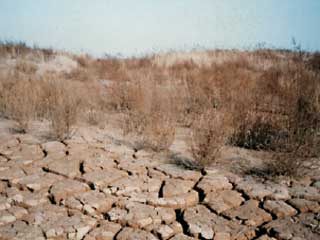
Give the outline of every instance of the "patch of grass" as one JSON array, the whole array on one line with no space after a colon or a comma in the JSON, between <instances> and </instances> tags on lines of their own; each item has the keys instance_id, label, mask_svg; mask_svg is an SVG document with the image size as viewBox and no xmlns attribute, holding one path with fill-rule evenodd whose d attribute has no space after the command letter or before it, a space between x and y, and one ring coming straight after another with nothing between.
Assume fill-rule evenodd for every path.
<instances>
[{"instance_id":1,"label":"patch of grass","mask_svg":"<svg viewBox=\"0 0 320 240\"><path fill-rule=\"evenodd\" d=\"M193 157L199 166L204 167L218 162L218 160L221 148L226 144L229 138L233 131L233 127L231 123L232 120L230 115L225 112L216 110L209 110L201 114L195 119L191 127L192 131L192 135L189 144Z\"/></svg>"},{"instance_id":2,"label":"patch of grass","mask_svg":"<svg viewBox=\"0 0 320 240\"><path fill-rule=\"evenodd\" d=\"M61 80L54 79L52 80L47 80L43 82L44 87L48 94L44 95L44 102L46 103L47 111L46 115L51 124L52 136L57 139L64 140L70 137L74 129L73 128L76 122L80 106L80 96L76 93L71 85Z\"/></svg>"},{"instance_id":3,"label":"patch of grass","mask_svg":"<svg viewBox=\"0 0 320 240\"><path fill-rule=\"evenodd\" d=\"M146 79L145 75L143 81L139 78L133 78L126 86L125 92L124 113L123 130L125 135L130 135L134 140L134 147L136 150L144 148L149 148L155 151L168 151L174 139L175 133L175 128L173 116L171 108L170 94L164 90L161 86L157 85L152 79Z\"/></svg>"},{"instance_id":4,"label":"patch of grass","mask_svg":"<svg viewBox=\"0 0 320 240\"><path fill-rule=\"evenodd\" d=\"M34 119L37 100L37 94L34 86L35 82L18 74L14 75L14 79L6 78L1 84L2 91L1 92L1 111L4 116L9 118L15 120L17 124L16 130L20 132L26 132L28 128L30 120ZM5 76L8 77L9 75Z\"/></svg>"}]
</instances>

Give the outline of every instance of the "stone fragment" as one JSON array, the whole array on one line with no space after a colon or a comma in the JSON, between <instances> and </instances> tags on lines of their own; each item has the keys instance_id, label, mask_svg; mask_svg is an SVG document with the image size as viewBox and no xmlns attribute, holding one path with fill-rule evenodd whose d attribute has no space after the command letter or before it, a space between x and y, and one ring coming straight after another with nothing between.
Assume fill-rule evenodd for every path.
<instances>
[{"instance_id":1,"label":"stone fragment","mask_svg":"<svg viewBox=\"0 0 320 240\"><path fill-rule=\"evenodd\" d=\"M15 148L9 156L11 160L10 162L14 162L15 166L27 165L30 164L35 161L38 160L42 159L44 155L39 145L32 145L24 144L20 144L19 147Z\"/></svg>"},{"instance_id":2,"label":"stone fragment","mask_svg":"<svg viewBox=\"0 0 320 240\"><path fill-rule=\"evenodd\" d=\"M215 212L220 213L233 208L240 206L241 204L244 200L239 192L234 191L230 190L225 190L227 191L217 192L211 192L205 197L204 201L209 207L215 211Z\"/></svg>"},{"instance_id":3,"label":"stone fragment","mask_svg":"<svg viewBox=\"0 0 320 240\"><path fill-rule=\"evenodd\" d=\"M101 223L99 227L92 230L89 234L85 236L84 240L113 240L116 235L120 230L122 225L114 223L105 221L102 223Z\"/></svg>"},{"instance_id":4,"label":"stone fragment","mask_svg":"<svg viewBox=\"0 0 320 240\"><path fill-rule=\"evenodd\" d=\"M134 202L140 203L147 204L147 203L149 199L153 199L158 198L158 195L160 195L156 192L142 192L140 193L136 192L132 192L128 198L129 201Z\"/></svg>"},{"instance_id":5,"label":"stone fragment","mask_svg":"<svg viewBox=\"0 0 320 240\"><path fill-rule=\"evenodd\" d=\"M92 229L96 226L97 220L88 216L84 215L77 211L72 212L63 207L54 205L43 205L43 206L35 208L30 209L29 214L22 218L30 224L39 225L47 238L62 239L67 239L68 236L74 239L83 239L86 234Z\"/></svg>"},{"instance_id":6,"label":"stone fragment","mask_svg":"<svg viewBox=\"0 0 320 240\"><path fill-rule=\"evenodd\" d=\"M192 189L195 184L195 181L176 179L169 179L165 181L165 184L163 188L163 197L170 197L177 196L179 195L188 193Z\"/></svg>"},{"instance_id":7,"label":"stone fragment","mask_svg":"<svg viewBox=\"0 0 320 240\"><path fill-rule=\"evenodd\" d=\"M207 194L211 192L219 192L225 190L230 190L232 189L232 185L228 180L227 178L221 175L216 175L218 176L212 175L207 175L209 176L205 176L197 185L197 188L202 190L205 194Z\"/></svg>"},{"instance_id":8,"label":"stone fragment","mask_svg":"<svg viewBox=\"0 0 320 240\"><path fill-rule=\"evenodd\" d=\"M80 163L79 159L72 159L65 157L67 158L62 158L58 160L53 161L46 166L45 168L49 171L53 173L61 175L69 178L73 178L78 177L81 175L80 170Z\"/></svg>"},{"instance_id":9,"label":"stone fragment","mask_svg":"<svg viewBox=\"0 0 320 240\"><path fill-rule=\"evenodd\" d=\"M0 164L3 164L8 162L8 159L5 157L0 155ZM0 152L0 154L1 154L1 153Z\"/></svg>"},{"instance_id":10,"label":"stone fragment","mask_svg":"<svg viewBox=\"0 0 320 240\"><path fill-rule=\"evenodd\" d=\"M143 204L135 203L131 203L127 204L126 209L128 210L128 214L125 216L125 220L128 225L134 228L144 228L151 224L156 225L160 225L162 221L166 222L168 224L174 221L175 219L175 214L174 210L170 209L163 210L160 208L155 208L151 206Z\"/></svg>"},{"instance_id":11,"label":"stone fragment","mask_svg":"<svg viewBox=\"0 0 320 240\"><path fill-rule=\"evenodd\" d=\"M111 221L119 223L122 225L125 225L126 223L126 218L125 218L128 212L127 210L119 208L120 207L114 207L107 213L108 215L108 219Z\"/></svg>"},{"instance_id":12,"label":"stone fragment","mask_svg":"<svg viewBox=\"0 0 320 240\"><path fill-rule=\"evenodd\" d=\"M87 233L91 230L92 226L86 225L82 226L77 226L76 229L76 239L78 240L82 240Z\"/></svg>"},{"instance_id":13,"label":"stone fragment","mask_svg":"<svg viewBox=\"0 0 320 240\"><path fill-rule=\"evenodd\" d=\"M41 142L37 137L29 134L20 134L17 136L20 142L21 143L27 145L39 145Z\"/></svg>"},{"instance_id":14,"label":"stone fragment","mask_svg":"<svg viewBox=\"0 0 320 240\"><path fill-rule=\"evenodd\" d=\"M168 208L156 207L155 209L157 213L158 217L159 215L161 219L161 222L167 224L171 224L174 228L177 227L175 224L176 215L174 211L173 210Z\"/></svg>"},{"instance_id":15,"label":"stone fragment","mask_svg":"<svg viewBox=\"0 0 320 240\"><path fill-rule=\"evenodd\" d=\"M13 214L6 210L2 210L1 212L0 210L0 226L2 225L16 221L16 217Z\"/></svg>"},{"instance_id":16,"label":"stone fragment","mask_svg":"<svg viewBox=\"0 0 320 240\"><path fill-rule=\"evenodd\" d=\"M7 187L7 183L6 182L0 181L0 193L4 193Z\"/></svg>"},{"instance_id":17,"label":"stone fragment","mask_svg":"<svg viewBox=\"0 0 320 240\"><path fill-rule=\"evenodd\" d=\"M228 178L229 182L235 185L244 180L243 179L243 178L235 174L230 172L227 172L223 174Z\"/></svg>"},{"instance_id":18,"label":"stone fragment","mask_svg":"<svg viewBox=\"0 0 320 240\"><path fill-rule=\"evenodd\" d=\"M147 177L130 176L128 177L119 179L109 185L110 193L114 194L118 196L122 196L133 197L134 193L138 193L141 194L142 192L147 193L157 193L158 195L162 182L162 181L158 179L155 179Z\"/></svg>"},{"instance_id":19,"label":"stone fragment","mask_svg":"<svg viewBox=\"0 0 320 240\"><path fill-rule=\"evenodd\" d=\"M134 175L138 175L140 176L147 175L147 168L145 168L151 164L150 161L138 159L130 158L126 158L128 159L120 159L120 163L118 164L118 168L123 170L129 172Z\"/></svg>"},{"instance_id":20,"label":"stone fragment","mask_svg":"<svg viewBox=\"0 0 320 240\"><path fill-rule=\"evenodd\" d=\"M84 173L90 172L103 169L104 170L115 168L116 168L116 164L115 163L112 159L102 156L100 155L102 154L91 154L94 156L88 156L85 160L81 161L83 165L83 169Z\"/></svg>"},{"instance_id":21,"label":"stone fragment","mask_svg":"<svg viewBox=\"0 0 320 240\"><path fill-rule=\"evenodd\" d=\"M164 207L176 209L186 208L188 207L195 206L199 201L199 197L197 192L193 190L192 190L189 192L178 196L163 198L152 198L152 197L148 199L147 203L154 206Z\"/></svg>"},{"instance_id":22,"label":"stone fragment","mask_svg":"<svg viewBox=\"0 0 320 240\"><path fill-rule=\"evenodd\" d=\"M231 218L235 220L238 219L243 220L245 225L252 226L258 226L266 222L268 222L272 220L272 216L260 208L258 207L259 203L258 201L254 200L250 200L246 202L241 206L237 208L223 212L224 215Z\"/></svg>"},{"instance_id":23,"label":"stone fragment","mask_svg":"<svg viewBox=\"0 0 320 240\"><path fill-rule=\"evenodd\" d=\"M18 240L22 239L27 240L44 240L45 238L41 229L39 226L31 225L26 223L26 222L18 220L11 224L3 225L5 226L0 226L0 239L7 239Z\"/></svg>"},{"instance_id":24,"label":"stone fragment","mask_svg":"<svg viewBox=\"0 0 320 240\"><path fill-rule=\"evenodd\" d=\"M162 240L166 240L175 235L175 234L174 230L167 225L162 225L158 228L157 233L160 237Z\"/></svg>"},{"instance_id":25,"label":"stone fragment","mask_svg":"<svg viewBox=\"0 0 320 240\"><path fill-rule=\"evenodd\" d=\"M290 204L297 209L302 213L308 212L312 212L316 213L320 212L320 206L317 202L313 201L311 201L303 199L293 198L295 199L291 199L288 201L289 203Z\"/></svg>"},{"instance_id":26,"label":"stone fragment","mask_svg":"<svg viewBox=\"0 0 320 240\"><path fill-rule=\"evenodd\" d=\"M48 142L41 145L42 149L49 155L53 154L57 155L58 154L62 156L64 156L65 155L66 147L63 143L56 141L50 141L52 142Z\"/></svg>"},{"instance_id":27,"label":"stone fragment","mask_svg":"<svg viewBox=\"0 0 320 240\"><path fill-rule=\"evenodd\" d=\"M9 209L11 207L10 202L7 197L3 196L0 195L0 211L3 210Z\"/></svg>"},{"instance_id":28,"label":"stone fragment","mask_svg":"<svg viewBox=\"0 0 320 240\"><path fill-rule=\"evenodd\" d=\"M181 233L179 234L178 234L171 238L171 240L194 240L195 238L187 236Z\"/></svg>"},{"instance_id":29,"label":"stone fragment","mask_svg":"<svg viewBox=\"0 0 320 240\"><path fill-rule=\"evenodd\" d=\"M81 211L85 210L84 209L84 206L79 200L74 197L76 196L69 196L71 197L67 197L65 201L63 202L64 206L65 206L70 209L75 209Z\"/></svg>"},{"instance_id":30,"label":"stone fragment","mask_svg":"<svg viewBox=\"0 0 320 240\"><path fill-rule=\"evenodd\" d=\"M4 181L8 181L14 184L16 183L22 178L26 176L22 169L18 167L14 167L1 171L0 172L0 180Z\"/></svg>"},{"instance_id":31,"label":"stone fragment","mask_svg":"<svg viewBox=\"0 0 320 240\"><path fill-rule=\"evenodd\" d=\"M28 214L28 211L24 208L17 206L12 206L9 210L8 208L8 212L9 212L15 216L17 218L15 219L19 219L21 218L25 215Z\"/></svg>"},{"instance_id":32,"label":"stone fragment","mask_svg":"<svg viewBox=\"0 0 320 240\"><path fill-rule=\"evenodd\" d=\"M263 228L268 232L266 233L271 234L277 239L285 240L290 239L299 239L318 240L319 238L319 234L314 233L306 226L300 222L298 221L294 221L289 217L286 218L278 219L271 222L263 226Z\"/></svg>"},{"instance_id":33,"label":"stone fragment","mask_svg":"<svg viewBox=\"0 0 320 240\"><path fill-rule=\"evenodd\" d=\"M12 136L7 136L3 138L0 139L0 153L5 154L6 151L11 148L17 147L19 144L19 142L17 138L11 135Z\"/></svg>"},{"instance_id":34,"label":"stone fragment","mask_svg":"<svg viewBox=\"0 0 320 240\"><path fill-rule=\"evenodd\" d=\"M19 188L28 189L32 191L38 191L42 189L47 189L56 182L60 181L64 179L63 177L55 174L49 173L43 173L41 174L29 175L22 178L17 181L17 186L18 184Z\"/></svg>"},{"instance_id":35,"label":"stone fragment","mask_svg":"<svg viewBox=\"0 0 320 240\"><path fill-rule=\"evenodd\" d=\"M16 188L12 187L7 190L7 194L9 202L17 203L22 206L27 207L31 207L46 203L50 202L49 201L48 197L48 193L46 189L41 191L35 192L25 191L21 191Z\"/></svg>"},{"instance_id":36,"label":"stone fragment","mask_svg":"<svg viewBox=\"0 0 320 240\"><path fill-rule=\"evenodd\" d=\"M65 206L69 208L76 209L82 211L86 214L88 214L92 216L96 216L102 213L104 213L110 210L112 206L116 201L115 197L111 195L105 195L105 194L98 191L90 191L86 192L80 193L67 198L65 202Z\"/></svg>"},{"instance_id":37,"label":"stone fragment","mask_svg":"<svg viewBox=\"0 0 320 240\"><path fill-rule=\"evenodd\" d=\"M59 203L62 199L66 199L69 196L75 195L75 194L87 191L91 189L85 184L78 181L73 180L69 179L65 179L63 180L58 182L51 186L50 193L56 202Z\"/></svg>"},{"instance_id":38,"label":"stone fragment","mask_svg":"<svg viewBox=\"0 0 320 240\"><path fill-rule=\"evenodd\" d=\"M320 190L320 180L316 181L312 184L312 187L314 187Z\"/></svg>"},{"instance_id":39,"label":"stone fragment","mask_svg":"<svg viewBox=\"0 0 320 240\"><path fill-rule=\"evenodd\" d=\"M107 170L99 170L83 174L83 179L87 182L94 185L96 189L97 188L101 188L100 189L104 188L108 186L112 183L124 177L128 176L128 174L126 172L118 170L119 169L109 169Z\"/></svg>"},{"instance_id":40,"label":"stone fragment","mask_svg":"<svg viewBox=\"0 0 320 240\"><path fill-rule=\"evenodd\" d=\"M181 224L179 222L175 221L169 225L171 229L172 227L173 231L174 229L175 235L181 233L183 233L183 228Z\"/></svg>"},{"instance_id":41,"label":"stone fragment","mask_svg":"<svg viewBox=\"0 0 320 240\"><path fill-rule=\"evenodd\" d=\"M270 212L275 215L279 218L281 218L289 216L293 216L297 214L297 212L294 208L287 204L283 201L277 201L267 200L266 202L265 200L263 207Z\"/></svg>"},{"instance_id":42,"label":"stone fragment","mask_svg":"<svg viewBox=\"0 0 320 240\"><path fill-rule=\"evenodd\" d=\"M290 196L288 189L286 186L269 183L264 184L255 182L253 179L246 179L246 180L239 182L236 187L238 190L242 191L251 198L254 199L258 200L262 200L265 198L273 200L287 200L291 197Z\"/></svg>"},{"instance_id":43,"label":"stone fragment","mask_svg":"<svg viewBox=\"0 0 320 240\"><path fill-rule=\"evenodd\" d=\"M296 186L292 188L290 188L290 194L295 198L303 198L307 200L316 201L320 202L320 193L318 189L314 187Z\"/></svg>"},{"instance_id":44,"label":"stone fragment","mask_svg":"<svg viewBox=\"0 0 320 240\"><path fill-rule=\"evenodd\" d=\"M267 236L269 235L264 235L260 237L256 240L278 240L272 237Z\"/></svg>"},{"instance_id":45,"label":"stone fragment","mask_svg":"<svg viewBox=\"0 0 320 240\"><path fill-rule=\"evenodd\" d=\"M68 213L66 208L60 206L49 204L45 204L41 205L29 208L29 214L23 216L22 220L23 220L33 225L39 225L47 222L48 221L58 221L58 219L62 219L63 217L68 216Z\"/></svg>"},{"instance_id":46,"label":"stone fragment","mask_svg":"<svg viewBox=\"0 0 320 240\"><path fill-rule=\"evenodd\" d=\"M183 215L185 221L188 225L189 229L188 230L193 237L197 238L208 239L212 239L214 236L214 239L231 239L244 240L251 239L255 236L255 232L253 228L241 225L233 221L229 221L213 213L203 205L198 205L191 208L186 209Z\"/></svg>"},{"instance_id":47,"label":"stone fragment","mask_svg":"<svg viewBox=\"0 0 320 240\"><path fill-rule=\"evenodd\" d=\"M161 164L161 165L156 167L156 169L174 178L178 178L186 180L189 180L197 182L201 177L202 176L200 172L195 171L191 170L187 170L180 167L174 164Z\"/></svg>"},{"instance_id":48,"label":"stone fragment","mask_svg":"<svg viewBox=\"0 0 320 240\"><path fill-rule=\"evenodd\" d=\"M105 150L110 153L113 158L117 160L121 160L122 158L133 157L131 156L135 153L133 148L129 146L122 144L118 144L110 143L112 144L108 144L105 146Z\"/></svg>"},{"instance_id":49,"label":"stone fragment","mask_svg":"<svg viewBox=\"0 0 320 240\"><path fill-rule=\"evenodd\" d=\"M135 229L127 227L124 227L117 236L116 239L119 240L135 240L139 239L148 240L157 240L157 239L154 235L150 233L139 229Z\"/></svg>"},{"instance_id":50,"label":"stone fragment","mask_svg":"<svg viewBox=\"0 0 320 240\"><path fill-rule=\"evenodd\" d=\"M163 223L169 224L175 221L176 215L173 209L160 208L138 203L131 202L127 202L125 208L126 209L122 209L117 207L111 209L108 213L108 220L116 222L122 225L127 225L134 228L147 229L150 231L161 225Z\"/></svg>"},{"instance_id":51,"label":"stone fragment","mask_svg":"<svg viewBox=\"0 0 320 240\"><path fill-rule=\"evenodd\" d=\"M310 186L312 182L312 181L310 177L311 176L304 175L306 176L303 176L298 179L293 179L291 183L291 186L305 186L303 187Z\"/></svg>"}]
</instances>

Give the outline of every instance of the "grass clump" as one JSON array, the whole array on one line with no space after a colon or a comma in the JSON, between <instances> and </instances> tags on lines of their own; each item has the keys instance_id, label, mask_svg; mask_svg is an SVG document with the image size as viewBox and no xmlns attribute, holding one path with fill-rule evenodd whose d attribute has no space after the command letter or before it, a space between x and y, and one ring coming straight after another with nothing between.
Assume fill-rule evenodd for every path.
<instances>
[{"instance_id":1,"label":"grass clump","mask_svg":"<svg viewBox=\"0 0 320 240\"><path fill-rule=\"evenodd\" d=\"M233 127L231 123L232 120L230 114L220 111L213 109L214 110L209 110L199 115L193 122L191 126L192 134L189 144L191 151L193 157L197 163L197 165L204 167L208 165L213 164L218 162L219 156L221 149L227 142L230 136L233 131Z\"/></svg>"},{"instance_id":2,"label":"grass clump","mask_svg":"<svg viewBox=\"0 0 320 240\"><path fill-rule=\"evenodd\" d=\"M44 94L41 97L42 106L40 106L39 111L49 120L50 124L52 137L56 139L63 140L70 138L73 132L73 127L76 123L79 110L80 106L80 96L75 93L71 84L58 79L52 79L50 80L44 80L42 83L42 89Z\"/></svg>"},{"instance_id":3,"label":"grass clump","mask_svg":"<svg viewBox=\"0 0 320 240\"><path fill-rule=\"evenodd\" d=\"M18 74L12 76L8 74L4 78L0 85L1 92L0 97L1 112L3 116L11 119L15 121L16 125L15 130L22 133L26 132L29 126L30 120L34 119L36 106L37 102L37 94L36 89L34 86L35 82L32 80L22 76Z\"/></svg>"},{"instance_id":4,"label":"grass clump","mask_svg":"<svg viewBox=\"0 0 320 240\"><path fill-rule=\"evenodd\" d=\"M126 89L124 91L126 100L123 105L125 108L124 113L123 130L125 135L134 138L133 143L136 150L148 148L158 152L163 151L168 151L174 139L175 133L175 128L173 116L170 103L170 95L160 86L151 79L134 78L131 82L126 85Z\"/></svg>"}]
</instances>

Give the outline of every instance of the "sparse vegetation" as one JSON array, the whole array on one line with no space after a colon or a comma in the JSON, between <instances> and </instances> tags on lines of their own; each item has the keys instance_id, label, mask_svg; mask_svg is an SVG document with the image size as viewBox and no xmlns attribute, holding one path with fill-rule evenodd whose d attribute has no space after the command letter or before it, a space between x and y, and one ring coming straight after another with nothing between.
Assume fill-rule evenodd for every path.
<instances>
[{"instance_id":1,"label":"sparse vegetation","mask_svg":"<svg viewBox=\"0 0 320 240\"><path fill-rule=\"evenodd\" d=\"M228 139L232 133L233 129L231 122L232 121L230 113L224 111L214 110L209 110L205 112L200 114L194 121L191 126L192 132L192 136L189 142L191 148L192 154L198 165L203 167L209 165L213 163L217 163L219 156L221 148L227 143Z\"/></svg>"},{"instance_id":2,"label":"sparse vegetation","mask_svg":"<svg viewBox=\"0 0 320 240\"><path fill-rule=\"evenodd\" d=\"M2 106L3 110L2 111L4 115L16 121L17 122L17 126L16 130L22 132L26 132L28 128L29 123L33 118L35 113L36 99L36 94L33 87L33 81L29 79L26 79L17 75L15 81L6 81L2 82Z\"/></svg>"},{"instance_id":3,"label":"sparse vegetation","mask_svg":"<svg viewBox=\"0 0 320 240\"><path fill-rule=\"evenodd\" d=\"M218 162L221 147L228 144L255 150L271 151L274 156L272 160L265 162L271 174L294 175L303 167L305 159L317 156L319 147L319 96L320 92L319 53L305 53L300 48L295 51L263 49L252 51L221 50L180 54L172 53L141 58L119 59L112 57L98 59L88 56L72 56L79 66L68 73L50 73L42 74L36 61L32 61L26 56L34 51L43 53L47 60L54 57L54 51L36 48L32 49L21 43L7 43L0 46L1 57L9 55L17 59L17 63L11 72L1 72L0 91L0 115L16 120L21 131L26 131L31 119L47 119L51 122L52 133L55 138L64 139L70 136L77 119L84 119L92 125L99 125L105 115L112 114L121 114L122 128L125 136L131 139L135 149L148 148L158 151L168 151L174 140L175 128L181 126L191 128L192 136L189 141L194 159L203 166Z\"/></svg>"},{"instance_id":4,"label":"sparse vegetation","mask_svg":"<svg viewBox=\"0 0 320 240\"><path fill-rule=\"evenodd\" d=\"M121 92L124 93L121 104L124 113L123 124L123 130L125 135L132 135L134 139L134 148L137 150L144 148L149 148L155 151L167 151L171 145L174 139L175 131L172 108L171 109L170 93L163 90L153 79L147 79L149 76L138 75L140 76L132 76L131 81L125 85L121 84Z\"/></svg>"},{"instance_id":5,"label":"sparse vegetation","mask_svg":"<svg viewBox=\"0 0 320 240\"><path fill-rule=\"evenodd\" d=\"M47 96L46 100L48 105L48 120L51 122L52 136L60 140L63 140L70 137L72 133L74 124L76 123L80 102L79 95L73 93L72 88L69 84L64 82L60 80L55 80L44 83L48 84L47 89L50 88L51 95Z\"/></svg>"}]
</instances>

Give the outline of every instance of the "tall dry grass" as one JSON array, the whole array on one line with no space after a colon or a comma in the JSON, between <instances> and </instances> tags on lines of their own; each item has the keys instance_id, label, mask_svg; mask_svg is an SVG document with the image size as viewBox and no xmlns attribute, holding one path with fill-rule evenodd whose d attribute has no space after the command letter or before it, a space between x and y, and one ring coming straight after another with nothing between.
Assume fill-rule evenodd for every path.
<instances>
[{"instance_id":1,"label":"tall dry grass","mask_svg":"<svg viewBox=\"0 0 320 240\"><path fill-rule=\"evenodd\" d=\"M1 91L0 98L1 113L5 117L15 120L17 124L16 130L27 133L30 122L37 119L40 120L45 119L49 120L51 128L51 133L52 137L62 140L71 136L72 128L76 121L79 108L80 95L75 94L71 85L53 77L37 78L30 78L17 74L11 75L5 75L1 80L0 87Z\"/></svg>"},{"instance_id":2,"label":"tall dry grass","mask_svg":"<svg viewBox=\"0 0 320 240\"><path fill-rule=\"evenodd\" d=\"M25 133L31 120L34 119L37 99L35 90L32 86L34 82L30 79L23 77L19 75L15 75L15 77L13 81L6 79L1 81L1 101L1 111L4 116L12 119L16 121L17 125L16 130Z\"/></svg>"},{"instance_id":3,"label":"tall dry grass","mask_svg":"<svg viewBox=\"0 0 320 240\"><path fill-rule=\"evenodd\" d=\"M128 83L119 85L123 90L125 98L123 98L122 106L122 110L124 114L123 123L123 131L125 135L129 135L133 139L134 148L137 150L144 148L149 148L155 151L168 151L174 139L175 131L175 123L173 118L174 116L172 110L172 102L170 98L170 91L168 91L162 86L158 85L150 75L142 73L136 73L131 75Z\"/></svg>"}]
</instances>

